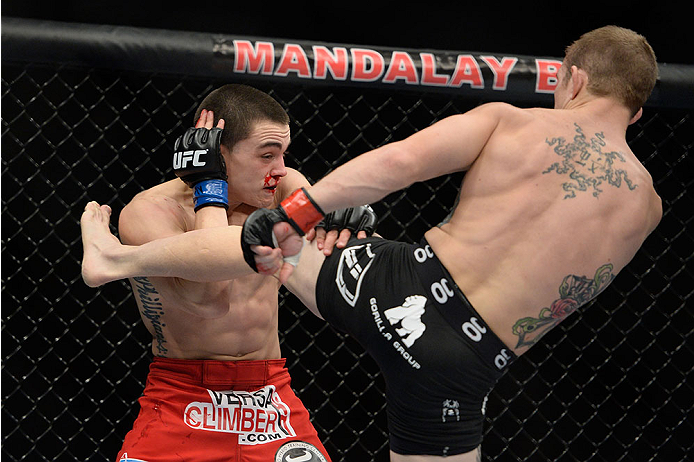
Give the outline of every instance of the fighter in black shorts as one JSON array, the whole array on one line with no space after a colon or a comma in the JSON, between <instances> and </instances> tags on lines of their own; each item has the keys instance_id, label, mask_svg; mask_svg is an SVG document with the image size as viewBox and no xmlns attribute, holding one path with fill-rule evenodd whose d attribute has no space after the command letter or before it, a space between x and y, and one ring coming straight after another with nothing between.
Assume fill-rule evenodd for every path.
<instances>
[{"instance_id":1,"label":"fighter in black shorts","mask_svg":"<svg viewBox=\"0 0 694 462\"><path fill-rule=\"evenodd\" d=\"M323 318L336 328L353 336L376 360L385 377L388 420L391 450L403 454L422 454L443 456L471 451L481 444L486 396L505 368L515 357L487 326L449 276L424 239L419 246L374 238L351 240L347 248L332 254L322 266L316 286L317 306Z\"/></svg>"}]
</instances>

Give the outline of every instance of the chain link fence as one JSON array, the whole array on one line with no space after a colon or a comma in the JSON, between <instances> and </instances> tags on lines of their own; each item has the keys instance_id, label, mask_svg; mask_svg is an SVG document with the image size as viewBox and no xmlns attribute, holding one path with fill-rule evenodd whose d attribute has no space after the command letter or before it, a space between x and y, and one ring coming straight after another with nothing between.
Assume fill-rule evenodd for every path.
<instances>
[{"instance_id":1,"label":"chain link fence","mask_svg":"<svg viewBox=\"0 0 694 462\"><path fill-rule=\"evenodd\" d=\"M78 219L89 199L112 205L114 224L121 209L137 192L171 178L170 155L173 139L192 123L195 109L207 92L231 80L51 64L14 62L2 59L2 456L6 461L112 461L133 421L151 357L149 335L141 322L129 286L122 280L94 290L83 285L80 275L81 245ZM483 447L484 461L683 461L692 456L694 424L689 417L694 409L693 345L694 161L690 155L694 141L694 109L648 107L644 117L627 131L629 143L651 173L664 205L663 221L629 265L591 307L570 317L509 369L489 397ZM383 381L375 364L357 343L311 315L294 296L283 290L280 295L280 339L295 389L311 413L320 436L335 461L388 461L388 450ZM286 162L315 182L334 167L367 150L404 137L444 117L473 108L481 100L440 94L261 81L240 75L233 80L265 90L284 105L292 118L292 144ZM413 185L409 190L392 194L373 206L380 217L378 231L387 238L417 242L425 230L447 216L462 176L452 175Z\"/></svg>"}]
</instances>

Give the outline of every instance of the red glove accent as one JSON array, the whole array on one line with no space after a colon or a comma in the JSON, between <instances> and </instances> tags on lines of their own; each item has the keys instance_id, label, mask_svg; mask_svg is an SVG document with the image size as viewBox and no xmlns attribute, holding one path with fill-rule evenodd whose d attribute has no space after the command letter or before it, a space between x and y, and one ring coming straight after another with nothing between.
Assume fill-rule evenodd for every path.
<instances>
[{"instance_id":1,"label":"red glove accent","mask_svg":"<svg viewBox=\"0 0 694 462\"><path fill-rule=\"evenodd\" d=\"M280 205L287 215L293 227L301 230L304 234L313 228L323 219L325 215L318 205L313 201L304 188L298 189L287 198Z\"/></svg>"}]
</instances>

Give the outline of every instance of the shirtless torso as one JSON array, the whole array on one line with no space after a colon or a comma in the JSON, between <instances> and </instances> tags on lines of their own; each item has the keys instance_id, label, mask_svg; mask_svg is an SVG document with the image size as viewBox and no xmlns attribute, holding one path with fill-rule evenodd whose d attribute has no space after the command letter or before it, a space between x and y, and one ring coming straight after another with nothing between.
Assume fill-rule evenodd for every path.
<instances>
[{"instance_id":1,"label":"shirtless torso","mask_svg":"<svg viewBox=\"0 0 694 462\"><path fill-rule=\"evenodd\" d=\"M661 218L660 200L653 188L651 177L626 144L623 134L609 132L579 111L525 110L502 106L499 124L465 177L458 204L449 222L427 232L426 237L436 254L471 302L500 338L519 356L581 303L595 297L630 260Z\"/></svg>"},{"instance_id":2,"label":"shirtless torso","mask_svg":"<svg viewBox=\"0 0 694 462\"><path fill-rule=\"evenodd\" d=\"M420 180L466 169L458 203L446 224L430 229L425 235L434 252L493 332L518 355L522 354L544 334L581 305L594 298L630 260L659 221L663 210L649 174L625 143L626 120L622 125L604 122L620 119L609 112L611 101L593 101L590 107L571 110L521 109L502 103L487 104L462 115L452 116L408 138L363 155L329 175L309 190L313 200L327 209L346 206L355 194L355 201L369 201ZM293 273L290 288L298 292L316 276ZM391 171L410 173L379 178L377 172ZM310 305L313 301L308 291L301 298Z\"/></svg>"},{"instance_id":3,"label":"shirtless torso","mask_svg":"<svg viewBox=\"0 0 694 462\"><path fill-rule=\"evenodd\" d=\"M280 357L277 319L279 282L275 279L252 274L231 280L205 283L187 281L179 278L145 277L130 278L130 282L143 322L153 336L152 350L154 355L172 358L190 359L245 360L276 359ZM193 209L192 190L181 181L175 179L141 192L121 212L119 227L121 239L125 244L140 245L153 239L172 236L196 229L196 215ZM298 172L288 170L287 176L279 185L273 203L287 196L290 189L308 183ZM228 212L228 225L240 225L255 208L242 204Z\"/></svg>"}]
</instances>

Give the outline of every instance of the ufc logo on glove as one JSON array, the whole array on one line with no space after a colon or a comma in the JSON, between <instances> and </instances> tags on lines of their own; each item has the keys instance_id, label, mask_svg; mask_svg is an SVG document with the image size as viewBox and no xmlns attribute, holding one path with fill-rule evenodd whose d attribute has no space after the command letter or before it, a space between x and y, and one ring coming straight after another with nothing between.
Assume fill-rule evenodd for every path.
<instances>
[{"instance_id":1,"label":"ufc logo on glove","mask_svg":"<svg viewBox=\"0 0 694 462\"><path fill-rule=\"evenodd\" d=\"M197 167L201 167L206 165L206 162L200 160L201 155L207 154L207 149L202 150L198 150L184 151L174 152L173 159L173 168L178 169L187 168L188 162L192 160L192 166Z\"/></svg>"}]
</instances>

